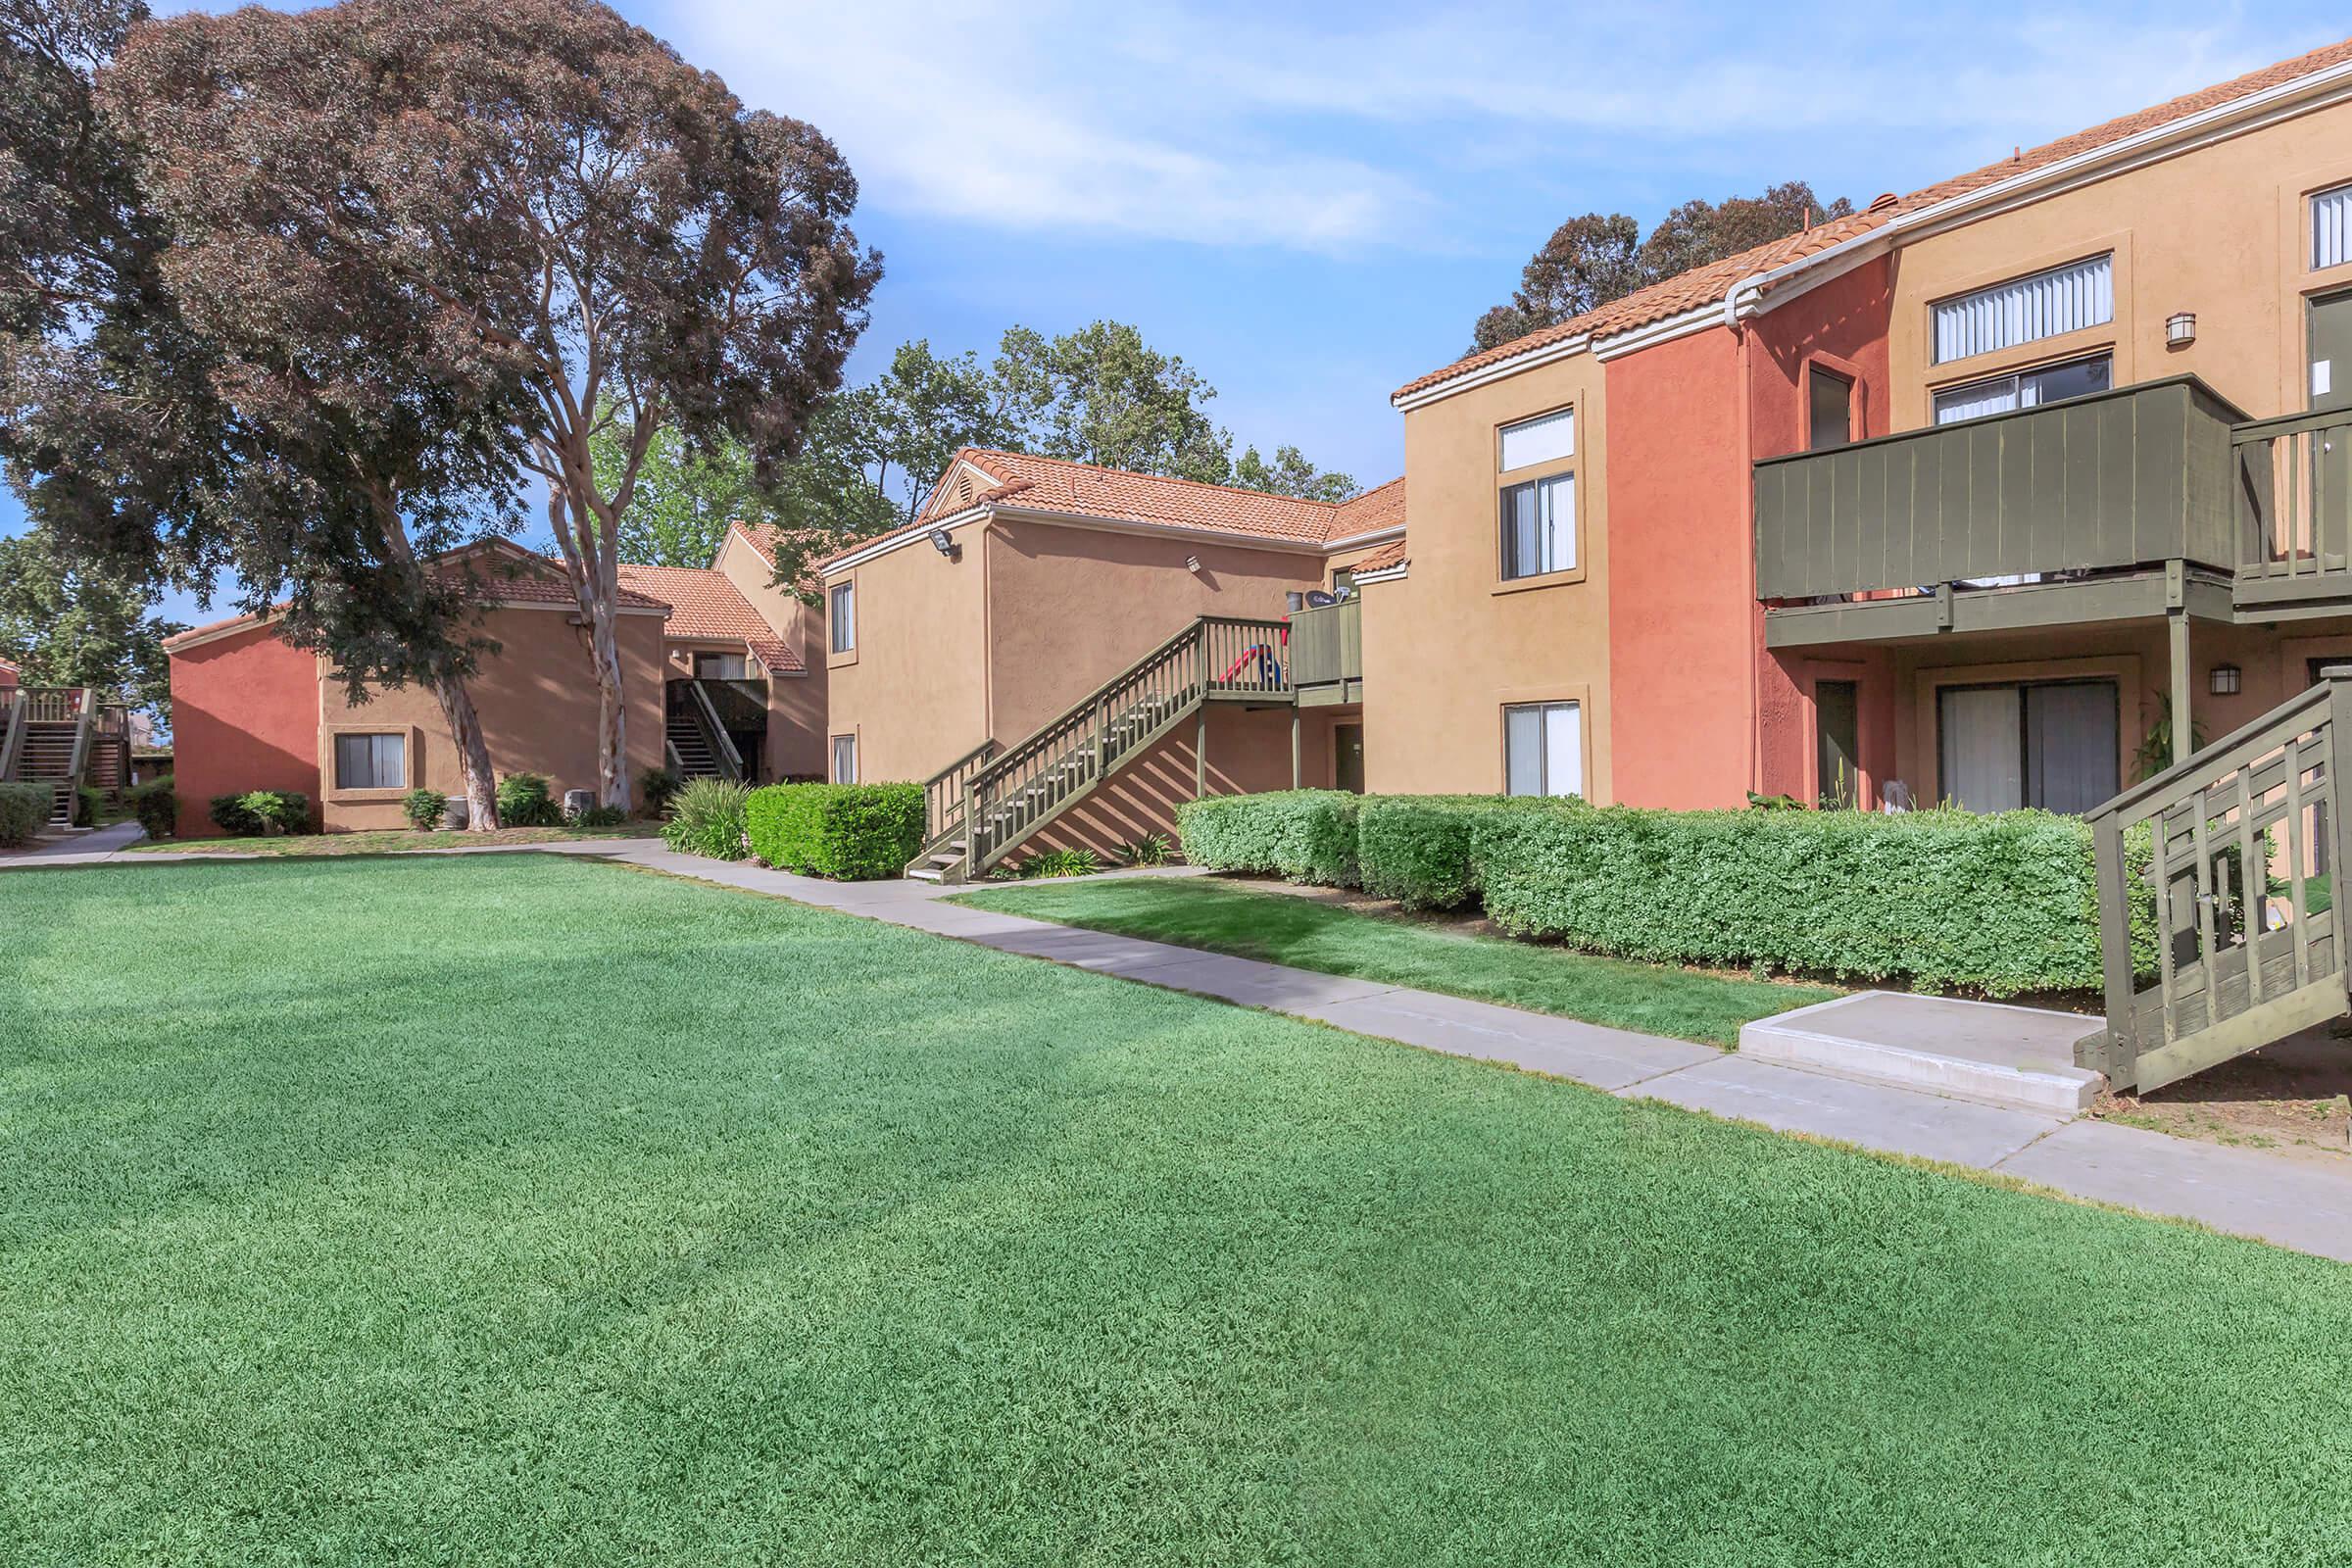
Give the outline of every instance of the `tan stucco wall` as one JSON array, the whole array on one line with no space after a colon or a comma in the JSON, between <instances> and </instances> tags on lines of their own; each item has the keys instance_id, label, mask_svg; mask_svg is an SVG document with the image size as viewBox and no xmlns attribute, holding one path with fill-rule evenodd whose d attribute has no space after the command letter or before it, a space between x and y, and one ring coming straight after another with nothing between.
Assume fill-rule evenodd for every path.
<instances>
[{"instance_id":1,"label":"tan stucco wall","mask_svg":"<svg viewBox=\"0 0 2352 1568\"><path fill-rule=\"evenodd\" d=\"M727 577L785 642L799 654L808 673L798 676L771 675L769 718L763 773L766 778L823 777L827 764L827 661L823 609L803 604L796 595L772 583L768 564L731 529L711 565Z\"/></svg>"},{"instance_id":2,"label":"tan stucco wall","mask_svg":"<svg viewBox=\"0 0 2352 1568\"><path fill-rule=\"evenodd\" d=\"M825 734L858 736L860 778L865 782L922 781L978 745L990 735L987 696L987 552L975 527L957 530L957 557L943 557L924 539L825 578L826 589L848 580L856 582L856 650L828 658Z\"/></svg>"},{"instance_id":3,"label":"tan stucco wall","mask_svg":"<svg viewBox=\"0 0 2352 1568\"><path fill-rule=\"evenodd\" d=\"M583 638L567 609L494 610L485 616L484 632L502 646L499 653L486 657L469 684L497 775L525 771L546 774L558 798L567 788L597 788L598 692ZM323 825L329 832L406 826L399 800L406 787L420 785L457 796L464 789L459 760L433 695L418 686L375 692L366 704L353 705L321 662L318 687L318 762ZM662 619L652 614L623 614L618 621L627 720L630 782L662 760ZM408 733L410 785L390 791L347 792L333 788L332 736L344 731Z\"/></svg>"},{"instance_id":4,"label":"tan stucco wall","mask_svg":"<svg viewBox=\"0 0 2352 1568\"><path fill-rule=\"evenodd\" d=\"M1320 553L1287 552L1050 523L1000 519L987 531L991 707L995 737L1009 746L1201 614L1280 619L1286 612L1286 593L1319 586L1327 575ZM1188 556L1200 561L1198 574L1185 566ZM1287 727L1282 761L1288 778Z\"/></svg>"},{"instance_id":5,"label":"tan stucco wall","mask_svg":"<svg viewBox=\"0 0 2352 1568\"><path fill-rule=\"evenodd\" d=\"M1507 704L1573 699L1583 702L1587 792L1594 801L1611 801L1607 589L1606 437L1602 366L1589 355L1578 354L1442 400L1404 415L1410 516L1408 576L1363 587L1367 787L1374 793L1497 792L1503 788L1502 709ZM1570 406L1575 407L1579 572L1508 586L1499 579L1497 427ZM1560 466L1508 475L1513 481L1556 470Z\"/></svg>"},{"instance_id":6,"label":"tan stucco wall","mask_svg":"<svg viewBox=\"0 0 2352 1568\"><path fill-rule=\"evenodd\" d=\"M1890 345L1894 429L1916 428L1930 422L1932 389L2113 347L2116 385L2193 372L2258 418L2305 409L2305 296L2352 286L2352 266L2310 271L2307 196L2352 179L2352 105L2338 105L1903 245L1895 257ZM2117 318L2112 324L1940 366L1934 365L1930 308L1934 301L2112 249ZM2165 346L2165 320L2179 311L2197 316L2197 342L2180 351Z\"/></svg>"}]
</instances>

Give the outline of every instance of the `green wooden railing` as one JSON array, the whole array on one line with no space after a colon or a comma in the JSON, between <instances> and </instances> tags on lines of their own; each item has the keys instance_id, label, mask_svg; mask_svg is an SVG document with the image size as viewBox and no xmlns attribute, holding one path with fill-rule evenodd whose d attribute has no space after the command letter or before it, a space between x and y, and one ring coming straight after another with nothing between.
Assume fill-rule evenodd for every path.
<instances>
[{"instance_id":1,"label":"green wooden railing","mask_svg":"<svg viewBox=\"0 0 2352 1568\"><path fill-rule=\"evenodd\" d=\"M2236 602L2251 607L2352 592L2352 411L2338 409L2241 424L2231 434L2237 465Z\"/></svg>"},{"instance_id":2,"label":"green wooden railing","mask_svg":"<svg viewBox=\"0 0 2352 1568\"><path fill-rule=\"evenodd\" d=\"M964 793L973 777L1004 749L992 737L955 760L925 782L926 834L921 861L960 831Z\"/></svg>"},{"instance_id":3,"label":"green wooden railing","mask_svg":"<svg viewBox=\"0 0 2352 1568\"><path fill-rule=\"evenodd\" d=\"M2352 856L2352 830L2333 785L2352 768L2352 668L2343 668L2255 721L2099 807L2091 814L2107 1013L2105 1028L2077 1046L2078 1063L2105 1073L2113 1089L2145 1092L2348 1011L2337 911L2321 892Z\"/></svg>"},{"instance_id":4,"label":"green wooden railing","mask_svg":"<svg viewBox=\"0 0 2352 1568\"><path fill-rule=\"evenodd\" d=\"M1361 599L1351 598L1334 605L1292 612L1289 623L1292 681L1304 698L1325 688L1340 688L1351 681L1360 682L1363 675Z\"/></svg>"}]
</instances>

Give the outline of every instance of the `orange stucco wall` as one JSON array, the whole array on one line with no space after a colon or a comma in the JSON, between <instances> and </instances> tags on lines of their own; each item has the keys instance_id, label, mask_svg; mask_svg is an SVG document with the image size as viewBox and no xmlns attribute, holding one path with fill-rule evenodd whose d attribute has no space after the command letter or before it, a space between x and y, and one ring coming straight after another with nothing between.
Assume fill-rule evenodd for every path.
<instances>
[{"instance_id":1,"label":"orange stucco wall","mask_svg":"<svg viewBox=\"0 0 2352 1568\"><path fill-rule=\"evenodd\" d=\"M1603 402L1603 368L1589 355L1577 355L1442 399L1404 415L1411 564L1406 577L1363 587L1367 789L1376 793L1499 792L1503 787L1503 707L1510 704L1575 700L1583 705L1586 795L1600 803L1622 798L1610 716L1618 700L1607 628L1620 550L1613 475L1621 460L1614 396ZM1576 474L1579 566L1573 571L1508 583L1499 577L1499 494L1502 484L1565 471ZM1498 427L1569 407L1577 411L1574 458L1510 475L1498 471Z\"/></svg>"},{"instance_id":2,"label":"orange stucco wall","mask_svg":"<svg viewBox=\"0 0 2352 1568\"><path fill-rule=\"evenodd\" d=\"M177 832L184 837L220 836L207 813L212 797L262 789L299 791L318 804L320 784L318 754L319 692L316 656L293 649L266 629L258 628L171 655L171 679L173 707L173 771L178 799Z\"/></svg>"}]
</instances>

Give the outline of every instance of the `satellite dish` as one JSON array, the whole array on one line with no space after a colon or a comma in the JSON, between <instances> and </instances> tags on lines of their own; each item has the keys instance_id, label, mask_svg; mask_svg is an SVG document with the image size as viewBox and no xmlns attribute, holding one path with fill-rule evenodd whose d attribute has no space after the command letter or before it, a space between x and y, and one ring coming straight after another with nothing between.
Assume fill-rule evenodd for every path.
<instances>
[{"instance_id":1,"label":"satellite dish","mask_svg":"<svg viewBox=\"0 0 2352 1568\"><path fill-rule=\"evenodd\" d=\"M1311 609L1327 608L1338 603L1338 597L1332 593L1322 590L1312 590L1306 594L1306 606Z\"/></svg>"}]
</instances>

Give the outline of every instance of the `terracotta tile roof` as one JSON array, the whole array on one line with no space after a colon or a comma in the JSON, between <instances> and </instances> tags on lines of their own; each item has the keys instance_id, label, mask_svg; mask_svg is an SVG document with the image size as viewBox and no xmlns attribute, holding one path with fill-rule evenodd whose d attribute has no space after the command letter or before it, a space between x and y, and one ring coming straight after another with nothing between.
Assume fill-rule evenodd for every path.
<instances>
[{"instance_id":1,"label":"terracotta tile roof","mask_svg":"<svg viewBox=\"0 0 2352 1568\"><path fill-rule=\"evenodd\" d=\"M1406 564L1409 559L1407 538L1400 537L1380 546L1355 563L1353 569L1358 574L1376 571Z\"/></svg>"},{"instance_id":2,"label":"terracotta tile roof","mask_svg":"<svg viewBox=\"0 0 2352 1568\"><path fill-rule=\"evenodd\" d=\"M1403 485L1401 478L1344 503L1303 500L1236 487L1110 469L1069 461L989 449L965 448L955 460L992 482L987 488L948 487L945 476L913 522L846 547L813 564L818 570L879 542L929 529L937 518L973 506L1017 501L1022 507L1116 521L1228 533L1243 537L1321 545L1334 538L1369 531L1402 520Z\"/></svg>"},{"instance_id":3,"label":"terracotta tile roof","mask_svg":"<svg viewBox=\"0 0 2352 1568\"><path fill-rule=\"evenodd\" d=\"M622 587L657 598L672 607L663 634L672 640L709 640L744 643L773 674L806 672L803 661L723 572L708 569L621 564L618 569Z\"/></svg>"},{"instance_id":4,"label":"terracotta tile roof","mask_svg":"<svg viewBox=\"0 0 2352 1568\"><path fill-rule=\"evenodd\" d=\"M1469 356L1405 383L1392 396L1404 397L1459 376L1583 335L1605 338L1721 301L1744 278L1793 262L1883 226L1900 217L2034 170L2084 154L2352 59L2352 39L2346 39L2240 76L2098 124L1890 201L1883 198L1865 211L1816 226L1644 287L1583 315Z\"/></svg>"}]
</instances>

